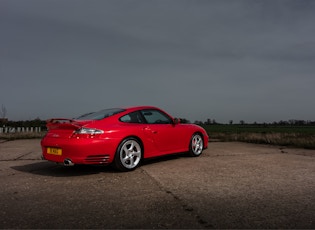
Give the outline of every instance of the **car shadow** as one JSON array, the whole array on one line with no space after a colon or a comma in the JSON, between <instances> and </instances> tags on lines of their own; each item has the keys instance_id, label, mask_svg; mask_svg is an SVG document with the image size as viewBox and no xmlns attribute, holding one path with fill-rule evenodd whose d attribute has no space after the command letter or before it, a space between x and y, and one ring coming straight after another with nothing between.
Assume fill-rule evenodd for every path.
<instances>
[{"instance_id":1,"label":"car shadow","mask_svg":"<svg viewBox=\"0 0 315 230\"><path fill-rule=\"evenodd\" d=\"M182 158L189 157L187 153L175 153L177 154L172 154L161 156L155 157L153 158L143 159L141 165L145 165L156 164L161 162L174 160Z\"/></svg>"},{"instance_id":2,"label":"car shadow","mask_svg":"<svg viewBox=\"0 0 315 230\"><path fill-rule=\"evenodd\" d=\"M46 161L40 161L42 162L38 162L34 163L10 167L13 169L17 171L39 175L45 176L60 177L71 177L89 175L103 173L110 173L117 172L109 165L104 166L92 165L78 165L72 166L70 167L61 165Z\"/></svg>"},{"instance_id":3,"label":"car shadow","mask_svg":"<svg viewBox=\"0 0 315 230\"><path fill-rule=\"evenodd\" d=\"M124 173L117 170L111 165L83 165L65 166L61 164L58 164L47 161L40 161L38 162L16 166L12 166L11 168L17 171L39 175L45 176L60 177L73 177L80 176L97 174L102 173ZM144 159L139 167L146 165L154 164L158 164L162 162L167 161L175 160L180 158L187 157L187 155L182 153L178 154L173 154L154 158Z\"/></svg>"}]
</instances>

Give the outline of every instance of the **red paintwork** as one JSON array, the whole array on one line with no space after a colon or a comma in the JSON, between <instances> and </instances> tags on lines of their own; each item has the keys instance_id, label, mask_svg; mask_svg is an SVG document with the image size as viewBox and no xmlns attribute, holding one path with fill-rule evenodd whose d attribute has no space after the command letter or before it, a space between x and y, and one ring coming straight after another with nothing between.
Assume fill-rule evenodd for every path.
<instances>
[{"instance_id":1,"label":"red paintwork","mask_svg":"<svg viewBox=\"0 0 315 230\"><path fill-rule=\"evenodd\" d=\"M185 152L189 151L189 145L192 135L197 132L202 134L204 141L204 148L208 147L208 136L204 129L199 126L192 124L165 124L149 124L127 123L119 121L119 118L133 111L148 109L153 109L161 111L168 116L174 121L172 117L165 112L155 107L147 106L135 107L125 108L125 111L101 120L93 120L89 121L62 119L52 119L47 121L48 132L41 142L43 158L50 161L61 163L66 159L71 159L74 164L108 164L112 162L119 144L127 137L136 137L141 141L143 148L143 157L147 158L176 153ZM87 134L83 135L74 134L74 131L81 127L101 129L105 133L92 135ZM48 147L62 148L62 155L60 156L46 153ZM102 159L93 161L86 160L91 158ZM57 120L62 121L59 123L53 123Z\"/></svg>"}]
</instances>

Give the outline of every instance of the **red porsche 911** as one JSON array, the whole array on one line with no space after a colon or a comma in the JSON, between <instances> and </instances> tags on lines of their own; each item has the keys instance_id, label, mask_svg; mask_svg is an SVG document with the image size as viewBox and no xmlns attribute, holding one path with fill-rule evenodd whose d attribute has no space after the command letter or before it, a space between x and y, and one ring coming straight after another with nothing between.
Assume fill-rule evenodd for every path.
<instances>
[{"instance_id":1,"label":"red porsche 911","mask_svg":"<svg viewBox=\"0 0 315 230\"><path fill-rule=\"evenodd\" d=\"M48 132L42 140L41 143L43 158L49 161L58 163L62 163L66 166L72 166L75 164L113 164L118 170L125 171L129 171L135 169L139 164L143 158L150 158L170 154L187 152L191 156L200 156L202 152L208 145L208 136L206 132L202 127L192 124L180 124L179 119L175 119L165 112L158 108L149 106L140 106L142 107L119 108L107 109L83 115L75 119L51 119L47 121Z\"/></svg>"}]
</instances>

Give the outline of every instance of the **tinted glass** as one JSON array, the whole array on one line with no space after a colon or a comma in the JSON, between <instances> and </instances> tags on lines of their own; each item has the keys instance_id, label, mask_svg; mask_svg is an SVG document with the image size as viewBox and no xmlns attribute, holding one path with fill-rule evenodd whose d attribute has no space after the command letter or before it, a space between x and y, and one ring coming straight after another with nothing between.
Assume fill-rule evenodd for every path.
<instances>
[{"instance_id":1,"label":"tinted glass","mask_svg":"<svg viewBox=\"0 0 315 230\"><path fill-rule=\"evenodd\" d=\"M143 119L140 113L137 111L138 112L133 112L123 116L123 117L120 118L120 121L128 123L144 123Z\"/></svg>"},{"instance_id":2,"label":"tinted glass","mask_svg":"<svg viewBox=\"0 0 315 230\"><path fill-rule=\"evenodd\" d=\"M97 112L93 112L91 113L85 114L75 119L78 120L100 120L105 118L119 113L124 111L124 109L119 109L115 108L113 109L105 109Z\"/></svg>"},{"instance_id":3,"label":"tinted glass","mask_svg":"<svg viewBox=\"0 0 315 230\"><path fill-rule=\"evenodd\" d=\"M142 113L147 122L147 123L152 124L171 124L172 122L171 118L165 114L157 110L143 110Z\"/></svg>"}]
</instances>

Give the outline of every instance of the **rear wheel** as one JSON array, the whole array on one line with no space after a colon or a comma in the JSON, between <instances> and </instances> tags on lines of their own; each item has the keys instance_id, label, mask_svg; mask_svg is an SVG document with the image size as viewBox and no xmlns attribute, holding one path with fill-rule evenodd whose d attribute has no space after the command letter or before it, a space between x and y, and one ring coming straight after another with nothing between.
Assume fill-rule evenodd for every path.
<instances>
[{"instance_id":1,"label":"rear wheel","mask_svg":"<svg viewBox=\"0 0 315 230\"><path fill-rule=\"evenodd\" d=\"M203 138L200 134L196 133L192 136L192 137L190 141L189 150L189 155L195 157L200 156L203 150Z\"/></svg>"},{"instance_id":2,"label":"rear wheel","mask_svg":"<svg viewBox=\"0 0 315 230\"><path fill-rule=\"evenodd\" d=\"M142 157L142 149L140 144L138 140L134 138L125 138L120 144L117 149L114 161L115 166L118 170L123 171L130 171L135 169L139 164Z\"/></svg>"}]
</instances>

